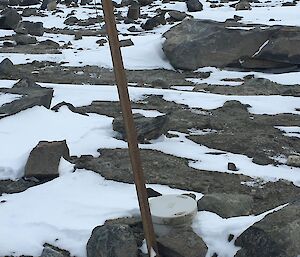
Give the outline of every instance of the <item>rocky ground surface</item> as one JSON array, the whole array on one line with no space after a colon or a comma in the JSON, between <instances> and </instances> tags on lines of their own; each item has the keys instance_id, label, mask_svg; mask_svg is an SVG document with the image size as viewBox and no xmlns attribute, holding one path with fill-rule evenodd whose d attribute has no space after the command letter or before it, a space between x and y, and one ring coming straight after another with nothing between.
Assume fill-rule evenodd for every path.
<instances>
[{"instance_id":1,"label":"rocky ground surface","mask_svg":"<svg viewBox=\"0 0 300 257\"><path fill-rule=\"evenodd\" d=\"M299 205L300 189L289 181L266 182L243 175L193 169L188 164L190 160L173 156L158 151L142 149L141 154L147 183L165 184L172 187L200 192L205 195L198 203L198 209L214 212L224 218L261 213L287 203L291 205L271 214L267 215L264 219L248 229L236 241L236 245L243 247L235 256L244 257L267 257L278 256L293 257L300 254L299 244L297 240L300 236L300 209ZM172 137L167 131L176 131L189 134L187 138L194 142L218 150L245 155L253 159L254 163L262 165L278 165L283 164L273 156L288 156L300 154L300 137L287 137L274 126L300 126L300 116L296 114L259 115L250 113L247 106L237 101L228 101L221 107L213 110L195 109L165 100L159 96L149 96L145 101L133 102L132 107L159 111L168 114L160 119L135 116L139 141L146 144L150 140L163 134ZM244 38L249 37L250 42L259 34L260 38L249 52L243 67L237 67L240 51L227 50L229 54L205 63L198 63L199 59L191 61L191 56L182 54L190 46L181 44L184 39L173 36L188 30L184 27L167 33L164 49L174 67L183 70L167 70L159 69L126 71L129 83L137 87L147 87L171 89L177 86L193 86L193 92L208 92L225 95L278 95L300 97L300 85L285 86L265 79L246 76L238 80L242 84L234 88L222 85L194 84L186 78L206 78L210 76L210 72L196 72L191 71L202 66L210 66L237 68L250 70L274 69L278 72L298 69L300 53L295 47L289 49L292 53L284 55L280 43L284 35L292 37L295 46L299 40L298 29L277 27L266 30L257 29L247 34L234 30L234 36L224 31L226 37L239 37L242 33ZM49 109L53 91L40 88L34 82L77 84L111 85L115 83L113 70L96 66L69 67L64 63L44 61L35 61L24 64L14 64L6 58L0 65L0 78L24 81L11 89L0 89L1 92L22 94L27 97L16 103L0 107L0 119L36 105L43 105ZM88 27L98 23L103 17L84 20L79 20L70 15L65 21L66 29L43 28L42 24L29 25L21 21L23 17L44 15L42 11L22 1L15 4L11 1L0 1L2 8L0 27L14 29L17 34L0 38L2 45L0 53L45 54L58 54L63 49L72 48L70 44L60 45L50 40L37 42L35 38L45 32L62 35L71 35L79 39L83 36L99 36L99 44L106 43L105 30ZM77 157L69 155L64 141L48 145L42 143L33 150L25 172L26 177L16 181L5 180L0 181L0 194L20 192L30 187L46 182L56 175L46 170L41 174L35 173L40 167L34 167L34 160L47 159L48 152L58 155L49 161L49 165L57 166L61 155L74 163L77 168L85 168L99 173L106 178L122 182L133 183L128 153L126 149L100 149L101 157L85 156ZM140 219L122 219L109 221L103 226L95 228L87 246L88 256L112 256L119 257L143 255L137 248L136 242L141 246L143 237ZM158 238L161 256L184 257L205 256L207 250L204 242L191 230L174 232L167 237ZM118 8L131 7L132 13L125 17L117 13L117 22L132 24L129 34L167 24L171 24L186 17L186 13L169 10L168 18L164 18L165 12L158 12L155 17L142 16L146 21L142 26L133 18L137 15L133 1L122 1L122 5L114 4ZM106 115L114 118L114 130L119 132L119 138L125 138L119 103L94 101L90 106L75 107L64 103L60 105L68 105L71 110L82 114L95 113ZM205 31L193 31L193 33L210 33L215 29L222 36L224 23L217 24L205 21L201 26L206 26ZM68 253L46 244L42 256L64 256ZM272 49L257 53L258 48L267 40L274 41ZM198 1L187 1L189 10L202 11ZM59 13L59 8L51 5L51 1L44 1L44 7L55 13ZM240 1L234 8L251 8L250 1ZM155 7L157 1L139 1L139 5ZM191 132L190 128L215 132L198 135ZM66 8L74 8L80 3L65 1ZM192 20L185 20L182 26L195 26ZM228 170L238 170L234 163L228 163ZM183 246L181 235L190 240ZM217 51L224 52L222 45L218 42ZM74 24L80 26L80 30L70 28ZM214 1L210 1L214 8L219 8ZM235 21L228 21L231 26L236 26ZM13 18L5 19L11 11ZM299 160L291 165L299 166ZM223 256L220 252L211 256ZM177 54L173 54L176 43ZM107 241L114 242L107 247ZM200 41L192 46L201 45ZM39 179L27 179L32 176ZM93 4L86 7L93 9ZM272 37L275 30L278 34ZM205 62L206 55L201 61ZM183 38L187 36L181 33ZM286 55L290 57L288 62Z\"/></svg>"}]
</instances>

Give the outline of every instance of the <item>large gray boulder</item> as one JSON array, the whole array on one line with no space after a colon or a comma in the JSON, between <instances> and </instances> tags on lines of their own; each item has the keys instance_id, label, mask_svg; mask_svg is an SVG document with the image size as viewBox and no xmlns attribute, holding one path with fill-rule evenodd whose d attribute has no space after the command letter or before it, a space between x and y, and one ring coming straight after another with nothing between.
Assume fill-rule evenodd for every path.
<instances>
[{"instance_id":1,"label":"large gray boulder","mask_svg":"<svg viewBox=\"0 0 300 257\"><path fill-rule=\"evenodd\" d=\"M249 215L251 212L254 202L252 197L248 195L244 194L237 194L217 193L213 193L211 194L207 194L202 197L197 203L199 211L208 211L213 212L224 218L227 218L236 216Z\"/></svg>"},{"instance_id":2,"label":"large gray boulder","mask_svg":"<svg viewBox=\"0 0 300 257\"><path fill-rule=\"evenodd\" d=\"M92 234L87 244L87 257L137 257L138 250L135 237L129 226L120 224L115 224L111 225L105 225L96 227L92 232Z\"/></svg>"},{"instance_id":3,"label":"large gray boulder","mask_svg":"<svg viewBox=\"0 0 300 257\"><path fill-rule=\"evenodd\" d=\"M235 243L238 246L242 247L242 249L238 251L235 257L295 257L300 255L300 246L299 242L300 236L300 201L295 202L280 210L271 214L267 215L264 219L250 227L239 236Z\"/></svg>"},{"instance_id":4,"label":"large gray boulder","mask_svg":"<svg viewBox=\"0 0 300 257\"><path fill-rule=\"evenodd\" d=\"M40 141L38 144L31 152L25 166L25 177L34 177L40 179L57 177L59 174L58 168L62 156L66 160L70 159L69 150L65 140L62 141L52 141L54 142Z\"/></svg>"},{"instance_id":5,"label":"large gray boulder","mask_svg":"<svg viewBox=\"0 0 300 257\"><path fill-rule=\"evenodd\" d=\"M21 19L21 15L19 15L16 9L12 8L5 8L0 14L0 29L9 29L7 30L15 29L17 25Z\"/></svg>"},{"instance_id":6,"label":"large gray boulder","mask_svg":"<svg viewBox=\"0 0 300 257\"><path fill-rule=\"evenodd\" d=\"M300 40L300 28L294 27L275 26L263 29L259 26L256 26L252 29L246 29L232 28L238 24L232 23L223 23L206 20L189 19L172 28L163 35L166 39L163 45L163 49L171 64L176 68L186 70L194 70L200 67L210 66L221 67L231 66L258 69L262 69L283 68L300 65L300 51L298 47Z\"/></svg>"}]
</instances>

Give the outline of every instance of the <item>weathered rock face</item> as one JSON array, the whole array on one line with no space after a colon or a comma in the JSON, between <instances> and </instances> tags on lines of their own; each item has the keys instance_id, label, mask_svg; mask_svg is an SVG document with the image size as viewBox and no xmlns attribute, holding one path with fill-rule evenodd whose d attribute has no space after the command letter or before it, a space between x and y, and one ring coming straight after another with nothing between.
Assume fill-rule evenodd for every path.
<instances>
[{"instance_id":1,"label":"weathered rock face","mask_svg":"<svg viewBox=\"0 0 300 257\"><path fill-rule=\"evenodd\" d=\"M189 19L184 21L164 34L166 40L163 45L163 49L170 62L175 68L187 70L193 70L198 68L207 66L224 67L228 66L241 67L256 69L265 69L278 68L290 66L300 65L300 51L298 47L300 40L300 29L295 27L290 27L276 26L262 29L257 25L254 29L246 30L231 28L234 24L214 22L215 21Z\"/></svg>"},{"instance_id":2,"label":"weathered rock face","mask_svg":"<svg viewBox=\"0 0 300 257\"><path fill-rule=\"evenodd\" d=\"M130 228L126 225L115 224L113 225L107 225L99 226L94 229L90 238L87 244L87 257L136 257L138 250L135 238L133 233Z\"/></svg>"},{"instance_id":3,"label":"weathered rock face","mask_svg":"<svg viewBox=\"0 0 300 257\"><path fill-rule=\"evenodd\" d=\"M140 142L144 142L148 140L155 139L162 135L162 134L166 132L166 124L168 119L166 115L153 118L151 118L145 117L139 114L135 114L134 117L134 121L136 126L138 141ZM123 117L119 117L114 119L113 124L113 129L118 132L120 133L120 139L126 139L126 135L125 128L123 122Z\"/></svg>"},{"instance_id":4,"label":"weathered rock face","mask_svg":"<svg viewBox=\"0 0 300 257\"><path fill-rule=\"evenodd\" d=\"M251 212L254 200L251 196L244 194L236 194L216 193L211 194L207 194L202 197L197 203L199 211L210 211L215 213L224 218L227 218L236 216L249 215Z\"/></svg>"},{"instance_id":5,"label":"weathered rock face","mask_svg":"<svg viewBox=\"0 0 300 257\"><path fill-rule=\"evenodd\" d=\"M15 9L11 8L7 8L1 12L0 15L0 29L15 29L18 23L21 19L21 17Z\"/></svg>"},{"instance_id":6,"label":"weathered rock face","mask_svg":"<svg viewBox=\"0 0 300 257\"><path fill-rule=\"evenodd\" d=\"M235 257L294 257L300 255L300 246L299 242L300 234L300 201L293 203L278 211L268 215L261 221L255 224L240 235L234 244L243 248L239 251L238 251Z\"/></svg>"},{"instance_id":7,"label":"weathered rock face","mask_svg":"<svg viewBox=\"0 0 300 257\"><path fill-rule=\"evenodd\" d=\"M26 164L25 169L25 177L47 178L51 178L59 176L58 169L61 157L65 159L70 159L68 147L65 140L63 141L56 141L52 142L40 141L36 147L32 150Z\"/></svg>"},{"instance_id":8,"label":"weathered rock face","mask_svg":"<svg viewBox=\"0 0 300 257\"><path fill-rule=\"evenodd\" d=\"M177 229L172 231L165 236L159 237L158 242L159 253L165 257L205 257L207 252L207 247L201 238L190 229L186 228L187 229Z\"/></svg>"}]
</instances>

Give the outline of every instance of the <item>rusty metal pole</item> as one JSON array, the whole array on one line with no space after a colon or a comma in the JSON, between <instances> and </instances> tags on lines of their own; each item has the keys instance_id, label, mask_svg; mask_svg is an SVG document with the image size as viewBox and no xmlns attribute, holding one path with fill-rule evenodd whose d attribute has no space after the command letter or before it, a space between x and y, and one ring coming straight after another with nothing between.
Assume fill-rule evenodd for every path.
<instances>
[{"instance_id":1,"label":"rusty metal pole","mask_svg":"<svg viewBox=\"0 0 300 257\"><path fill-rule=\"evenodd\" d=\"M123 64L118 36L112 2L111 0L102 0L102 3L106 28L109 40L110 49L114 68L114 72L123 116L127 138L130 158L133 172L134 178L139 204L143 226L146 241L149 255L151 255L152 248L155 252L157 257L159 257L157 245L155 237L151 215L148 201L148 197L146 189L145 182L138 145L136 129L134 123L128 89L127 79Z\"/></svg>"}]
</instances>

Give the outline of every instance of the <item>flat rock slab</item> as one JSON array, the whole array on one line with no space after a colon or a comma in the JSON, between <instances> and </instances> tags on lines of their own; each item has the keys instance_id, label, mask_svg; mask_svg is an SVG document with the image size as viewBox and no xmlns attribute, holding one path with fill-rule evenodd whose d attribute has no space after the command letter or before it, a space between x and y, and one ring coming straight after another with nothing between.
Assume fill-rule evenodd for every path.
<instances>
[{"instance_id":1,"label":"flat rock slab","mask_svg":"<svg viewBox=\"0 0 300 257\"><path fill-rule=\"evenodd\" d=\"M43 88L30 79L22 79L16 83L12 88L4 88L0 89L0 92L7 93L23 95L22 97L15 100L9 103L5 104L0 107L0 118L2 118L15 114L19 112L35 106L43 106L49 109L50 107L53 95L53 89Z\"/></svg>"},{"instance_id":2,"label":"flat rock slab","mask_svg":"<svg viewBox=\"0 0 300 257\"><path fill-rule=\"evenodd\" d=\"M65 140L63 141L53 141L55 142L40 141L36 147L32 150L26 164L25 169L25 177L46 178L50 178L57 177L59 174L58 169L60 161L62 157L67 160L70 159L68 147Z\"/></svg>"}]
</instances>

